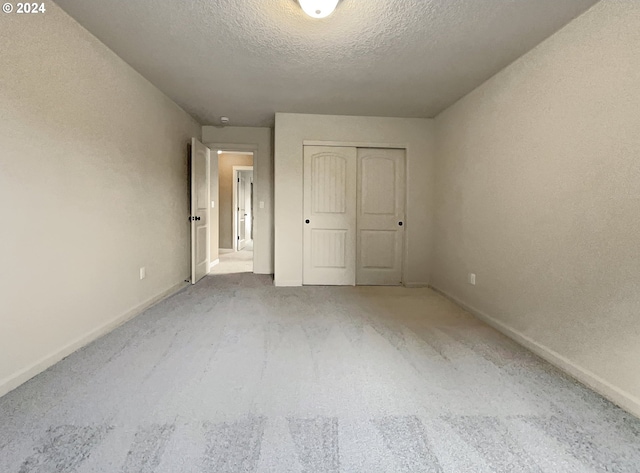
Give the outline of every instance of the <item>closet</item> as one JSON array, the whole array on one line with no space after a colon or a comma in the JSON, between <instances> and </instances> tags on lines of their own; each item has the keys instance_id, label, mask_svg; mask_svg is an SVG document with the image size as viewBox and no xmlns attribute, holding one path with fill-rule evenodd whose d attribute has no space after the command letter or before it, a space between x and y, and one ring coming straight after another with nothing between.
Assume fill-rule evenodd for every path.
<instances>
[{"instance_id":1,"label":"closet","mask_svg":"<svg viewBox=\"0 0 640 473\"><path fill-rule=\"evenodd\" d=\"M402 281L402 268L405 222L405 151L401 149L391 149L315 146L304 146L303 227L303 285L400 285Z\"/></svg>"}]
</instances>

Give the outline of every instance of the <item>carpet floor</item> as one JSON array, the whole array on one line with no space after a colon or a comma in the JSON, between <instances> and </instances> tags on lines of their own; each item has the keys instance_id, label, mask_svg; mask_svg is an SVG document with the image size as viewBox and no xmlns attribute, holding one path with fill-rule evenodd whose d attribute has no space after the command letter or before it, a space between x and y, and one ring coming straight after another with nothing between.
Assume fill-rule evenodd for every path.
<instances>
[{"instance_id":1,"label":"carpet floor","mask_svg":"<svg viewBox=\"0 0 640 473\"><path fill-rule=\"evenodd\" d=\"M269 277L245 273L212 276L160 303L128 323L72 355L0 399L0 472L93 472L336 473L340 472L527 473L637 473L640 469L640 422L477 320L430 289L362 287L334 287L274 288Z\"/></svg>"}]
</instances>

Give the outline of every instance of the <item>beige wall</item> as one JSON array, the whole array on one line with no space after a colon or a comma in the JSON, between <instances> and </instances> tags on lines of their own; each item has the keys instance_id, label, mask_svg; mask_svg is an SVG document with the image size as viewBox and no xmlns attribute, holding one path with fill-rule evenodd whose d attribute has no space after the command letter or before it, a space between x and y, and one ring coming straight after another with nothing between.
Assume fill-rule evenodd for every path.
<instances>
[{"instance_id":1,"label":"beige wall","mask_svg":"<svg viewBox=\"0 0 640 473\"><path fill-rule=\"evenodd\" d=\"M314 144L346 144L358 146L407 147L407 199L405 261L403 278L406 285L428 285L431 266L432 230L433 161L433 120L392 118L314 115L279 113L276 115L275 142L275 284L281 286L296 286L302 284L302 253L303 189L302 171L303 167L303 143Z\"/></svg>"},{"instance_id":2,"label":"beige wall","mask_svg":"<svg viewBox=\"0 0 640 473\"><path fill-rule=\"evenodd\" d=\"M243 150L255 150L254 163L254 199L255 205L254 226L254 272L260 274L273 274L273 178L273 155L272 151L273 133L271 128L257 127L228 127L204 126L202 130L203 142L215 152L216 148ZM260 209L258 204L260 201L264 202L264 207Z\"/></svg>"},{"instance_id":3,"label":"beige wall","mask_svg":"<svg viewBox=\"0 0 640 473\"><path fill-rule=\"evenodd\" d=\"M640 2L613 0L602 2L437 117L436 220L433 285L497 322L501 327L615 401L640 415ZM467 273L477 272L477 286L466 283Z\"/></svg>"},{"instance_id":4,"label":"beige wall","mask_svg":"<svg viewBox=\"0 0 640 473\"><path fill-rule=\"evenodd\" d=\"M192 136L200 137L200 125L50 1L45 15L2 15L0 33L0 242L0 395L14 387L133 314L145 304L189 278L189 203L187 183L187 145ZM139 281L139 267L146 266L147 278Z\"/></svg>"},{"instance_id":5,"label":"beige wall","mask_svg":"<svg viewBox=\"0 0 640 473\"><path fill-rule=\"evenodd\" d=\"M219 199L220 203L219 212L219 240L220 248L229 249L234 249L233 238L233 224L234 220L233 201L233 166L253 166L253 156L230 153L224 153L218 156L219 178Z\"/></svg>"}]
</instances>

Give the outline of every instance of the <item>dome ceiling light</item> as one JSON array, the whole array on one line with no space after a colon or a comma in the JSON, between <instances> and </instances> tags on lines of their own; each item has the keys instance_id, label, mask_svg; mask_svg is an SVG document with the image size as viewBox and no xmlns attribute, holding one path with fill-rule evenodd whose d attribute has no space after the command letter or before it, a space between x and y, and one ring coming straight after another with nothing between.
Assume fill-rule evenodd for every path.
<instances>
[{"instance_id":1,"label":"dome ceiling light","mask_svg":"<svg viewBox=\"0 0 640 473\"><path fill-rule=\"evenodd\" d=\"M330 15L335 9L339 0L299 0L299 3L304 12L311 17L319 19L324 18Z\"/></svg>"}]
</instances>

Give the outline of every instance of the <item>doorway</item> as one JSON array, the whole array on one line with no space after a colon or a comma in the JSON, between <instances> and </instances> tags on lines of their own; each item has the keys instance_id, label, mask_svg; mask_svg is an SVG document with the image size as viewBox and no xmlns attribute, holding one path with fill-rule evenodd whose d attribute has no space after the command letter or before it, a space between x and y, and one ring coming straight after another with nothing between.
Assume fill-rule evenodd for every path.
<instances>
[{"instance_id":1,"label":"doorway","mask_svg":"<svg viewBox=\"0 0 640 473\"><path fill-rule=\"evenodd\" d=\"M233 204L233 208L235 212L234 219L234 234L232 239L235 244L235 251L252 250L253 248L253 178L253 166L233 166L234 179L233 182L234 186L233 195L234 199Z\"/></svg>"},{"instance_id":2,"label":"doorway","mask_svg":"<svg viewBox=\"0 0 640 473\"><path fill-rule=\"evenodd\" d=\"M218 256L217 263L211 269L211 274L253 273L254 246L253 242L254 228L254 206L253 202L254 186L254 152L247 151L220 150L217 152L218 162Z\"/></svg>"}]
</instances>

